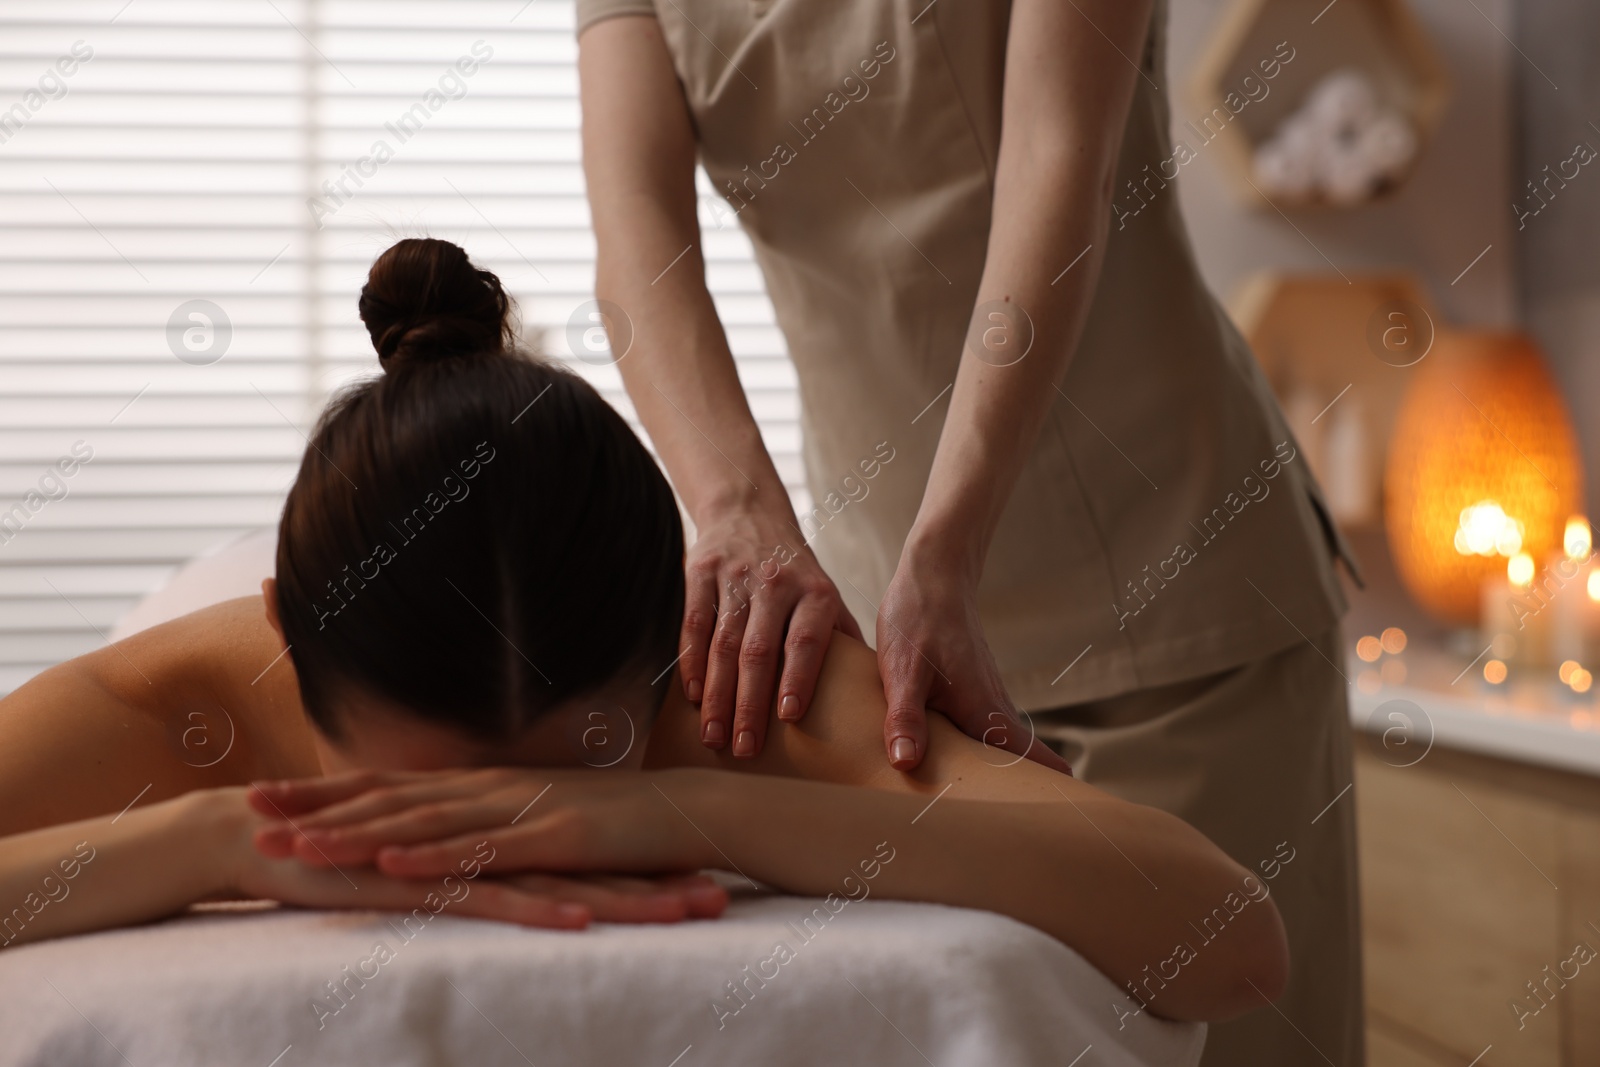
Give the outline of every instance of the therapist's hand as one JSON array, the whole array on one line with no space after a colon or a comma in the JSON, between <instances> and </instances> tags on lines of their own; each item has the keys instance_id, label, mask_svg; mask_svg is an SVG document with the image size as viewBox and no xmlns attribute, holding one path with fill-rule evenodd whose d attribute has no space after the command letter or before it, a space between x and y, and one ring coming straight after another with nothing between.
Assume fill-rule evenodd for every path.
<instances>
[{"instance_id":1,"label":"therapist's hand","mask_svg":"<svg viewBox=\"0 0 1600 1067\"><path fill-rule=\"evenodd\" d=\"M1035 737L1008 696L983 632L977 605L975 581L962 577L959 568L913 559L910 552L902 560L881 603L877 619L878 661L887 699L884 739L892 766L906 772L921 764L927 749L926 711L940 711L971 738L1071 775L1070 765Z\"/></svg>"},{"instance_id":2,"label":"therapist's hand","mask_svg":"<svg viewBox=\"0 0 1600 1067\"><path fill-rule=\"evenodd\" d=\"M743 509L709 519L687 554L685 614L679 646L683 651L679 670L686 698L700 705L702 743L717 750L731 743L735 757L752 757L762 749L776 688L778 718L791 722L800 719L809 707L832 632L837 629L859 639L862 635L834 584L811 553L790 517Z\"/></svg>"}]
</instances>

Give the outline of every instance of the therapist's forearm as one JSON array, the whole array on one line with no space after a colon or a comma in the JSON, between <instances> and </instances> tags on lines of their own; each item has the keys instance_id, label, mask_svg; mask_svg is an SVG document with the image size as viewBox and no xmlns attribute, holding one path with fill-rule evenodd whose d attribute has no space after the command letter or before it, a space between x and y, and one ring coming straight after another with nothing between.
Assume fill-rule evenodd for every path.
<instances>
[{"instance_id":1,"label":"therapist's forearm","mask_svg":"<svg viewBox=\"0 0 1600 1067\"><path fill-rule=\"evenodd\" d=\"M1108 202L1095 172L1070 160L1045 157L1001 173L997 179L994 222L971 335L986 329L988 311L1009 304L1021 313L1001 312L1011 320L1009 345L1020 343L1015 325L1024 314L1032 329L1031 345L1025 357L1002 367L979 357L970 344L964 348L951 403L919 514L907 544L910 554L926 553L975 582L1001 513L1033 448L1047 413L1062 398L1057 389L1078 340L1093 293L1108 222ZM1089 251L1063 275L1063 266L1087 247Z\"/></svg>"},{"instance_id":2,"label":"therapist's forearm","mask_svg":"<svg viewBox=\"0 0 1600 1067\"><path fill-rule=\"evenodd\" d=\"M1015 326L1025 318L1034 335L1026 356L1012 363L1026 332L1013 329L1000 359L981 359L981 346L966 345L923 505L907 550L975 581L998 520L1052 405L1064 402L1058 388L1087 321L1107 241L1111 190L1135 83L1143 75L1128 57L1138 54L1152 14L1150 0L1086 0L1065 6L1049 0L1019 0L1013 7L1007 43L1001 142L996 163L991 229L970 338L990 326L996 309Z\"/></svg>"},{"instance_id":3,"label":"therapist's forearm","mask_svg":"<svg viewBox=\"0 0 1600 1067\"><path fill-rule=\"evenodd\" d=\"M695 198L696 137L689 105L658 23L652 16L626 16L600 20L583 31L579 39L584 167L598 247L597 292L623 309L635 328L632 349L618 364L630 395L696 528L686 553L679 678L686 698L700 706L702 743L745 758L759 753L773 709L792 722L805 714L832 630L858 631L837 590L807 547L787 492L753 417L705 282Z\"/></svg>"},{"instance_id":4,"label":"therapist's forearm","mask_svg":"<svg viewBox=\"0 0 1600 1067\"><path fill-rule=\"evenodd\" d=\"M751 413L705 281L695 197L695 139L689 116L654 18L610 19L585 33L580 74L584 111L583 144L586 178L597 243L596 296L623 309L634 329L631 349L618 365L630 396L692 517L702 526L722 511L763 506L791 515L789 500Z\"/></svg>"},{"instance_id":5,"label":"therapist's forearm","mask_svg":"<svg viewBox=\"0 0 1600 1067\"><path fill-rule=\"evenodd\" d=\"M720 512L768 506L789 510L788 497L754 420L704 281L697 230L669 217L659 205L639 203L617 208L614 223L633 235L625 251L603 240L597 270L596 295L630 311L637 332L632 353L619 366L629 394L695 522L703 525ZM679 254L683 258L656 282L652 276Z\"/></svg>"}]
</instances>

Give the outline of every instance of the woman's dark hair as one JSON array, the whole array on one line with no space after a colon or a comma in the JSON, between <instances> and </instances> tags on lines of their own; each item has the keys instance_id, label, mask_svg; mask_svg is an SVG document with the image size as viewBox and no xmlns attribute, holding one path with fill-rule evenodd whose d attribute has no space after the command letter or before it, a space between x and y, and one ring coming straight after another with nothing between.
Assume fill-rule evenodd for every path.
<instances>
[{"instance_id":1,"label":"woman's dark hair","mask_svg":"<svg viewBox=\"0 0 1600 1067\"><path fill-rule=\"evenodd\" d=\"M447 241L410 239L388 248L372 267L358 307L385 371L338 394L320 418L284 507L276 556L277 608L307 712L324 732L338 737L337 700L351 691L378 695L426 719L448 723L482 739L507 739L552 707L616 681L654 678L672 662L683 608L683 531L675 499L662 472L625 421L583 379L515 350L510 301L493 273L473 267L463 250Z\"/></svg>"}]
</instances>

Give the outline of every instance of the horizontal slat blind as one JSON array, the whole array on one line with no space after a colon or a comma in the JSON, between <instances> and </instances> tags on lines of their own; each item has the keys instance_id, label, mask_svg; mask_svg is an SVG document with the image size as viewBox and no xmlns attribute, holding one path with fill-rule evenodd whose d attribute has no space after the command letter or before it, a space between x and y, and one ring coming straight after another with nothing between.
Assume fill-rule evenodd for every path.
<instances>
[{"instance_id":1,"label":"horizontal slat blind","mask_svg":"<svg viewBox=\"0 0 1600 1067\"><path fill-rule=\"evenodd\" d=\"M332 389L378 368L356 314L356 295L372 258L399 236L429 235L454 240L503 278L521 305L526 341L553 356L569 357L566 322L592 294L594 248L580 170L572 0L228 0L123 0L67 5L41 0L12 0L0 8L0 693L49 665L98 646L111 623L187 559L275 521L311 423ZM702 174L707 273L762 430L792 491L800 493L796 385L746 238L714 208ZM210 361L220 332L170 330L175 311L197 299L220 308L232 332L222 356ZM633 421L615 367L573 363ZM73 447L93 458L74 466Z\"/></svg>"}]
</instances>

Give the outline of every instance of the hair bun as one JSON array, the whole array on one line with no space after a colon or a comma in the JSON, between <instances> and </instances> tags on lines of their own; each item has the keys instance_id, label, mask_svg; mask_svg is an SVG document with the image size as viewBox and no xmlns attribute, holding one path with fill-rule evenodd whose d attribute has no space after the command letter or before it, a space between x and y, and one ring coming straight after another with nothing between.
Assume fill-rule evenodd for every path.
<instances>
[{"instance_id":1,"label":"hair bun","mask_svg":"<svg viewBox=\"0 0 1600 1067\"><path fill-rule=\"evenodd\" d=\"M513 345L516 334L511 320L512 302L494 272L474 267L463 248L444 240L422 238L401 240L382 253L373 264L359 300L359 313L384 368L391 369L398 364L436 360L462 354L505 351Z\"/></svg>"}]
</instances>

